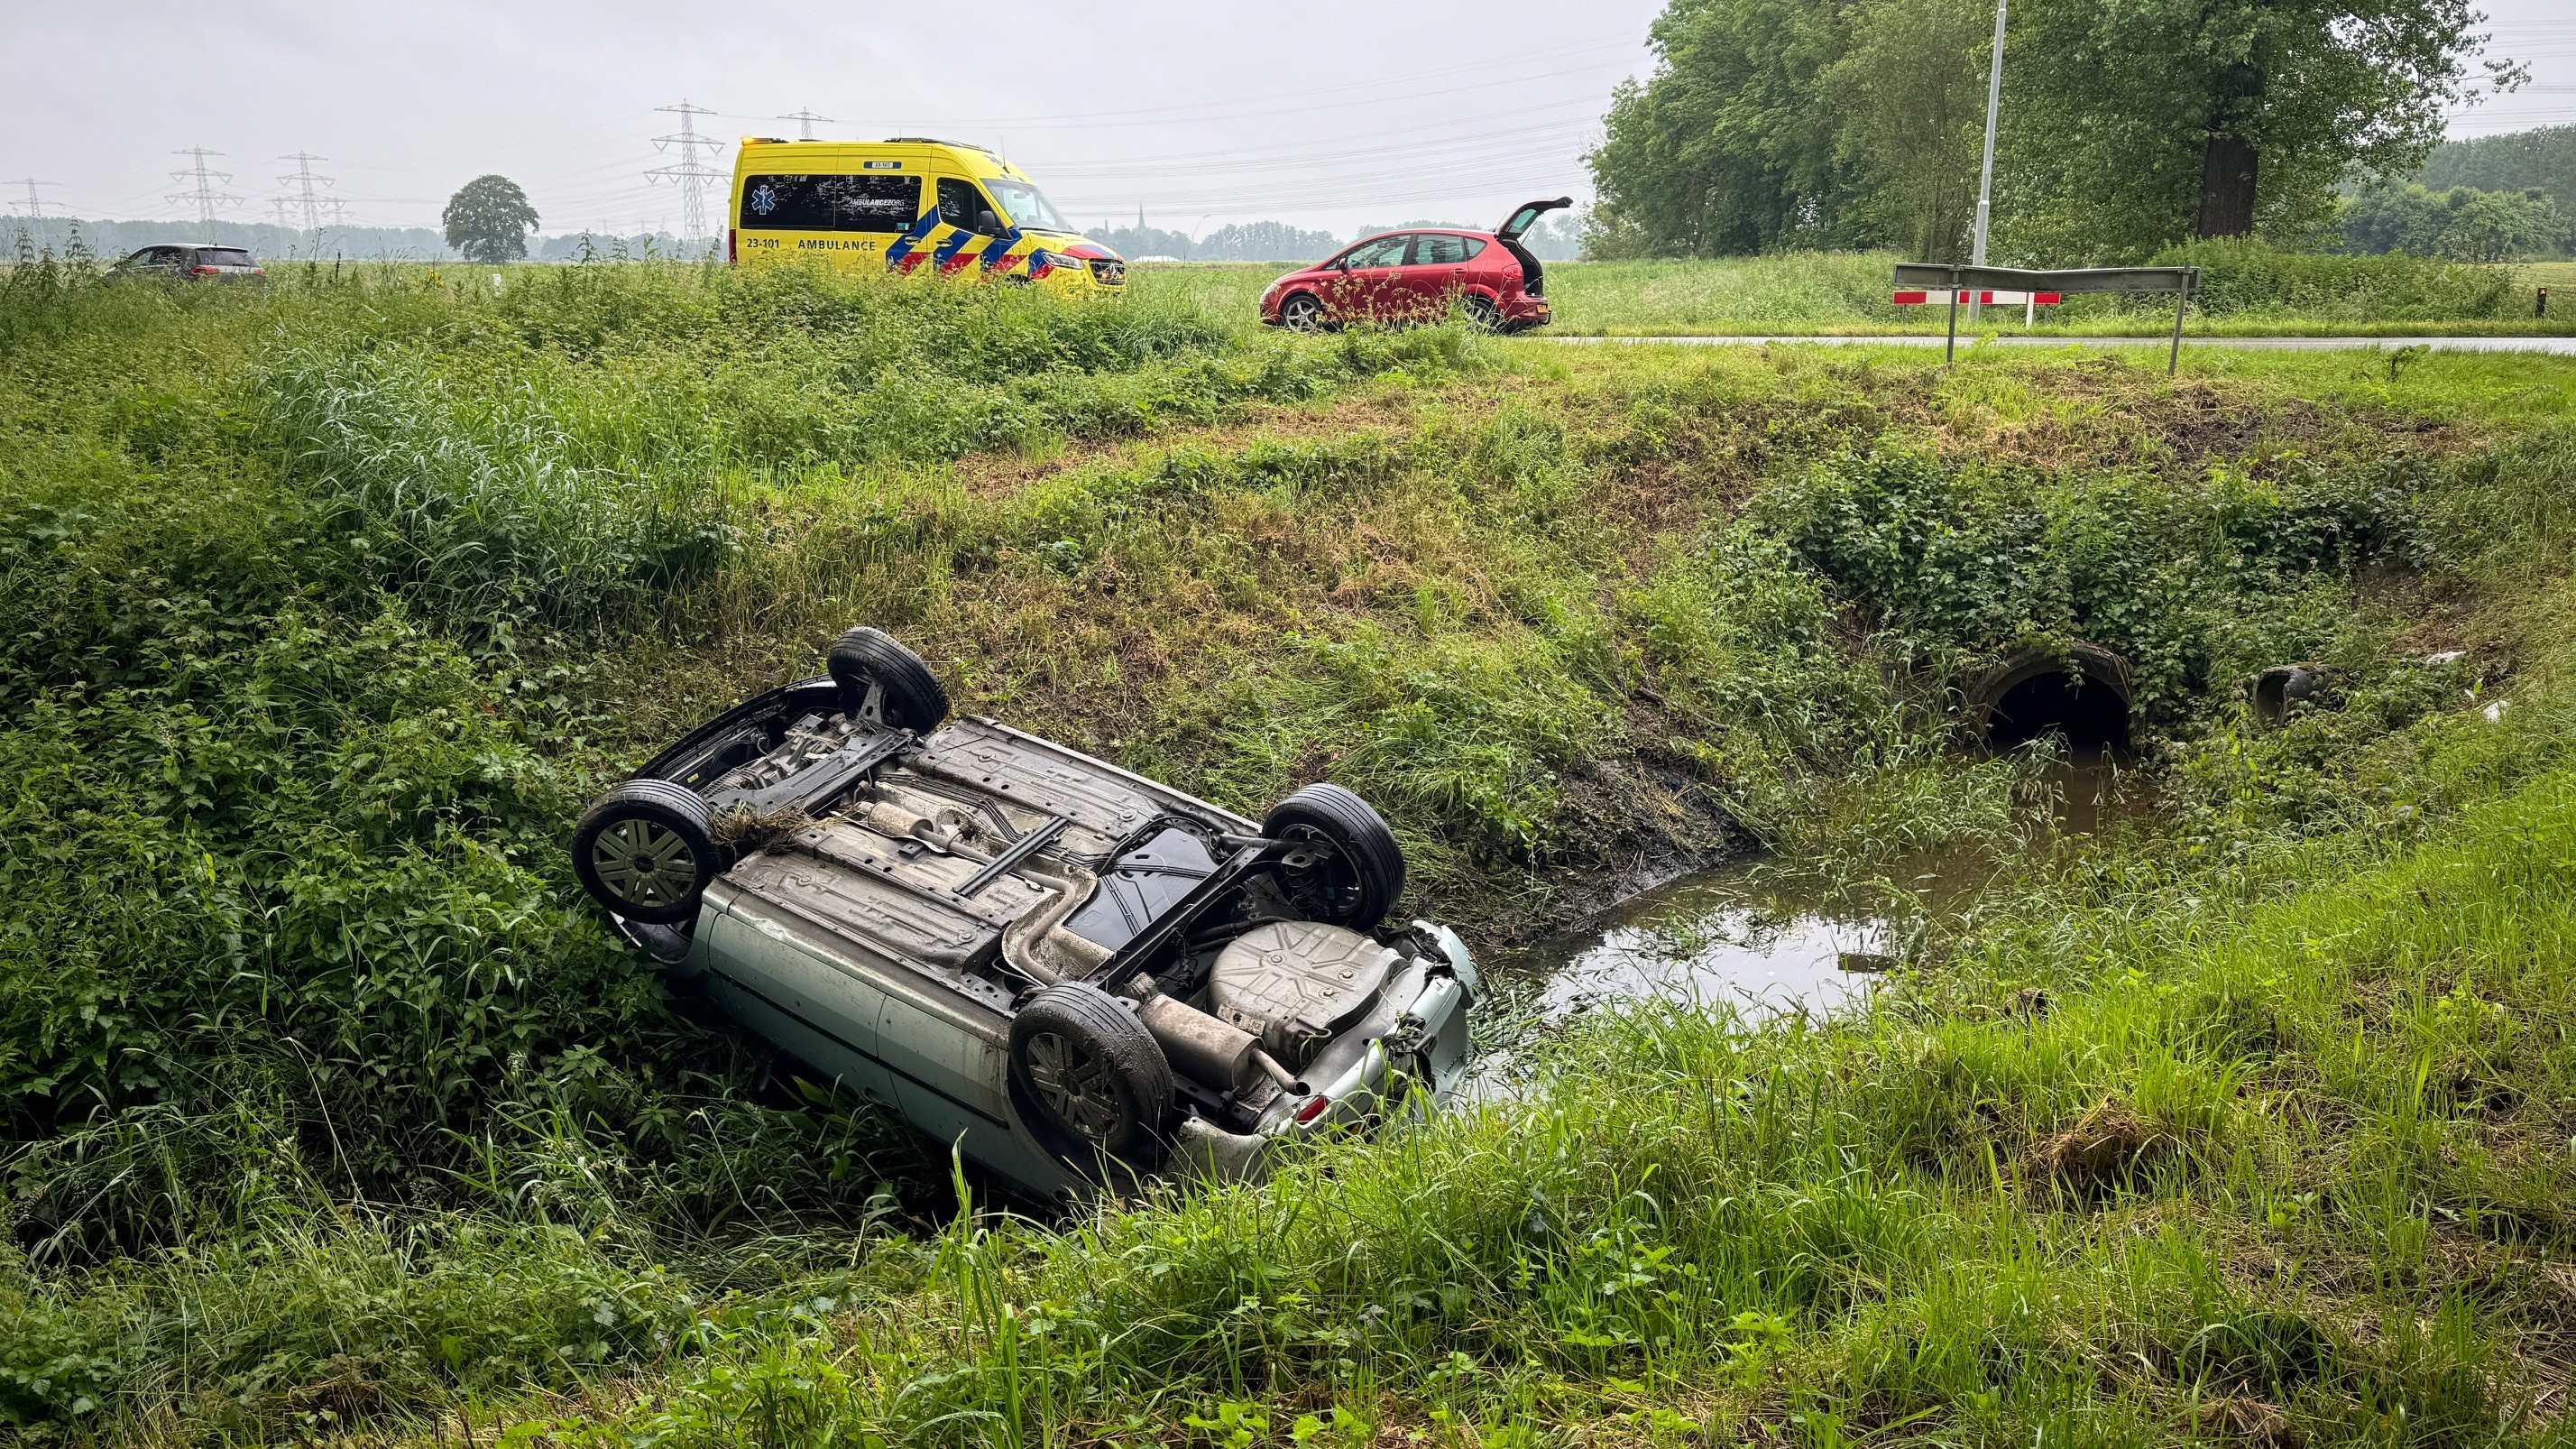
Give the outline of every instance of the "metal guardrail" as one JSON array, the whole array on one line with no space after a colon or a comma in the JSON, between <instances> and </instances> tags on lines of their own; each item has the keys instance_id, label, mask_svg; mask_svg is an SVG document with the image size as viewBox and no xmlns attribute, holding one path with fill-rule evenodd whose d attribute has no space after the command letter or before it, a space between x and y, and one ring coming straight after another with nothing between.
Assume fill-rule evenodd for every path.
<instances>
[{"instance_id":1,"label":"metal guardrail","mask_svg":"<svg viewBox=\"0 0 2576 1449\"><path fill-rule=\"evenodd\" d=\"M1949 291L1949 327L1944 363L1954 361L1960 289L2140 294L2171 292L2178 296L2169 360L2169 376L2178 368L2179 344L2190 298L2197 288L2201 271L2196 267L2146 267L2043 270L1933 263L1899 263L1894 268L1894 286Z\"/></svg>"}]
</instances>

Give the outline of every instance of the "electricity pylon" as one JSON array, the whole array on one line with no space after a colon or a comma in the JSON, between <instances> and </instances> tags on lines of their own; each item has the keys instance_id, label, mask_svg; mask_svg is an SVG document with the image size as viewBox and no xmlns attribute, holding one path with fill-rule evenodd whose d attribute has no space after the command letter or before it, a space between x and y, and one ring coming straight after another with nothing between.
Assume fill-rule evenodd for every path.
<instances>
[{"instance_id":1,"label":"electricity pylon","mask_svg":"<svg viewBox=\"0 0 2576 1449\"><path fill-rule=\"evenodd\" d=\"M297 189L290 200L301 211L304 231L318 233L322 224L323 199L316 191L317 184L326 187L336 184L336 178L313 175L310 169L312 162L329 158L299 152L279 158L298 162L299 168L296 173L279 177L280 182Z\"/></svg>"},{"instance_id":2,"label":"electricity pylon","mask_svg":"<svg viewBox=\"0 0 2576 1449\"><path fill-rule=\"evenodd\" d=\"M200 146L175 150L172 154L192 156L192 168L170 172L174 180L188 184L190 189L169 195L167 200L194 205L210 241L218 207L240 204L242 197L215 189L219 184L227 184L233 179L230 174L211 171L206 164L207 158L224 154Z\"/></svg>"},{"instance_id":3,"label":"electricity pylon","mask_svg":"<svg viewBox=\"0 0 2576 1449\"><path fill-rule=\"evenodd\" d=\"M780 116L776 119L799 121L800 125L800 139L810 141L814 139L813 126L817 123L831 123L834 118L812 114L808 108L801 111Z\"/></svg>"},{"instance_id":4,"label":"electricity pylon","mask_svg":"<svg viewBox=\"0 0 2576 1449\"><path fill-rule=\"evenodd\" d=\"M712 152L720 145L714 138L699 136L694 129L694 117L717 114L709 109L696 107L684 99L680 105L656 108L659 112L679 114L682 122L679 133L653 138L657 149L677 148L678 158L673 164L646 171L648 181L670 180L680 188L686 239L694 243L708 240L704 191L711 182L721 179L724 174L698 160L701 148Z\"/></svg>"}]
</instances>

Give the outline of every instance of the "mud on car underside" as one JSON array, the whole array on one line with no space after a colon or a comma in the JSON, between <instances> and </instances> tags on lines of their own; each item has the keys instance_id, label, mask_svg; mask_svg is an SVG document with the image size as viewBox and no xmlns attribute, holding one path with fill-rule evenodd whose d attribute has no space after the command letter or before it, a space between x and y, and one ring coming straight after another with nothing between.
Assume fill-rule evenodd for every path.
<instances>
[{"instance_id":1,"label":"mud on car underside","mask_svg":"<svg viewBox=\"0 0 2576 1449\"><path fill-rule=\"evenodd\" d=\"M1257 1177L1280 1141L1373 1122L1402 1093L1449 1093L1466 1072L1468 1018L1481 987L1457 934L1427 922L1388 924L1404 881L1404 859L1385 823L1358 797L1332 784L1300 789L1256 823L1107 763L983 718L949 719L945 691L919 658L882 632L858 627L832 646L829 675L764 693L698 728L599 799L575 831L575 868L623 934L749 1029L843 1088L872 1098L1025 1190L1052 1197L1161 1168Z\"/></svg>"}]
</instances>

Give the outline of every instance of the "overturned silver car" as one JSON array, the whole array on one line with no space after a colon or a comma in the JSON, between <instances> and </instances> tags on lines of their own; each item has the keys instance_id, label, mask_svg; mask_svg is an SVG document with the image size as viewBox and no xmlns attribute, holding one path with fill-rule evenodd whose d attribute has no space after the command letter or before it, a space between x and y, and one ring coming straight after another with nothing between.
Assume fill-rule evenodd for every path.
<instances>
[{"instance_id":1,"label":"overturned silver car","mask_svg":"<svg viewBox=\"0 0 2576 1449\"><path fill-rule=\"evenodd\" d=\"M1258 1177L1279 1141L1373 1123L1403 1100L1438 1100L1462 1081L1479 978L1463 942L1446 926L1385 923L1404 883L1404 859L1381 817L1350 791L1327 784L1298 790L1257 823L1090 757L981 718L949 720L946 693L921 659L881 631L857 627L831 647L829 675L763 693L692 732L593 804L572 841L577 873L622 933L750 1029L836 1084L874 1100L1025 1191L1057 1199L1154 1171Z\"/></svg>"}]
</instances>

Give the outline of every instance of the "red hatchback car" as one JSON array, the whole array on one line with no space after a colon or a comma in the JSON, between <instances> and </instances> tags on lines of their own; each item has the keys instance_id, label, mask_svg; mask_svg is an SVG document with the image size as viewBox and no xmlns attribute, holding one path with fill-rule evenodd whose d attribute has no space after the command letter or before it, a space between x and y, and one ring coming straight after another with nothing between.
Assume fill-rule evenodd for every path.
<instances>
[{"instance_id":1,"label":"red hatchback car","mask_svg":"<svg viewBox=\"0 0 2576 1449\"><path fill-rule=\"evenodd\" d=\"M1304 331L1356 321L1394 322L1436 320L1457 306L1478 326L1497 331L1521 331L1550 321L1540 261L1521 244L1520 237L1541 215L1572 204L1563 197L1524 204L1493 232L1424 229L1372 236L1322 263L1283 275L1261 296L1262 323Z\"/></svg>"}]
</instances>

